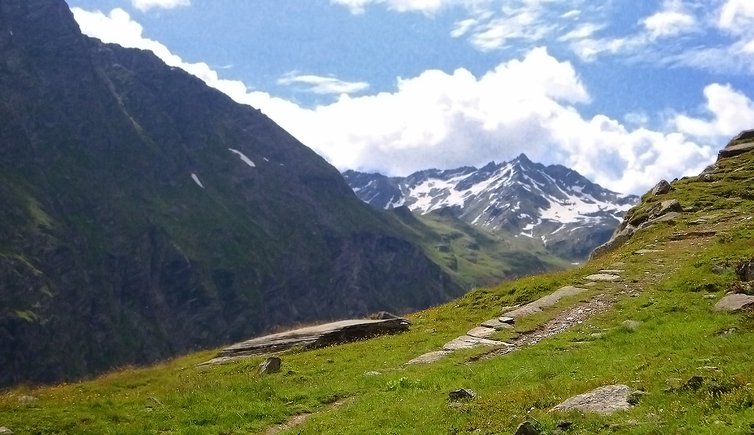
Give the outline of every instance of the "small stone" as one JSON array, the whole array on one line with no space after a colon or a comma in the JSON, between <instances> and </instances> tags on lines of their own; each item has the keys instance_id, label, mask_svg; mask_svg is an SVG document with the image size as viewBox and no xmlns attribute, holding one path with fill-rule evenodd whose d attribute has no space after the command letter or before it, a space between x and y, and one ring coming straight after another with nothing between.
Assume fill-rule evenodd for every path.
<instances>
[{"instance_id":1,"label":"small stone","mask_svg":"<svg viewBox=\"0 0 754 435\"><path fill-rule=\"evenodd\" d=\"M0 427L0 435L12 435L13 433L13 431L8 428L3 426L4 427Z\"/></svg>"},{"instance_id":2,"label":"small stone","mask_svg":"<svg viewBox=\"0 0 754 435\"><path fill-rule=\"evenodd\" d=\"M532 422L528 421L524 421L519 425L513 435L538 435L541 433Z\"/></svg>"},{"instance_id":3,"label":"small stone","mask_svg":"<svg viewBox=\"0 0 754 435\"><path fill-rule=\"evenodd\" d=\"M279 372L281 369L281 359L277 357L269 357L259 365L258 372L261 374L270 374Z\"/></svg>"},{"instance_id":4,"label":"small stone","mask_svg":"<svg viewBox=\"0 0 754 435\"><path fill-rule=\"evenodd\" d=\"M572 427L573 424L574 423L568 420L561 420L556 424L556 428L564 431L567 430Z\"/></svg>"},{"instance_id":5,"label":"small stone","mask_svg":"<svg viewBox=\"0 0 754 435\"><path fill-rule=\"evenodd\" d=\"M682 389L690 390L694 390L694 391L698 390L702 386L704 382L704 378L700 376L696 375L688 379L684 385L683 385Z\"/></svg>"},{"instance_id":6,"label":"small stone","mask_svg":"<svg viewBox=\"0 0 754 435\"><path fill-rule=\"evenodd\" d=\"M708 294L703 296L705 300L706 299L711 300L711 299L715 299L717 296L714 294Z\"/></svg>"},{"instance_id":7,"label":"small stone","mask_svg":"<svg viewBox=\"0 0 754 435\"><path fill-rule=\"evenodd\" d=\"M511 325L514 324L515 320L514 318L506 316L502 316L497 319L502 323L509 324Z\"/></svg>"},{"instance_id":8,"label":"small stone","mask_svg":"<svg viewBox=\"0 0 754 435\"><path fill-rule=\"evenodd\" d=\"M470 400L474 399L478 396L476 394L473 390L462 388L455 390L448 393L450 401Z\"/></svg>"},{"instance_id":9,"label":"small stone","mask_svg":"<svg viewBox=\"0 0 754 435\"><path fill-rule=\"evenodd\" d=\"M366 371L364 375L369 377L378 376L382 374L381 372L377 371L368 371L367 373Z\"/></svg>"}]
</instances>

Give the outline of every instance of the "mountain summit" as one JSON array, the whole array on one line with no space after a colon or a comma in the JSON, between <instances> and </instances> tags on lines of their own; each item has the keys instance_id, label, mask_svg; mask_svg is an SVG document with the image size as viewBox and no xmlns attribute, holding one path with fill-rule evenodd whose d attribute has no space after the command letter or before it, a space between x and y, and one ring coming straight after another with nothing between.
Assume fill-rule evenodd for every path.
<instances>
[{"instance_id":1,"label":"mountain summit","mask_svg":"<svg viewBox=\"0 0 754 435\"><path fill-rule=\"evenodd\" d=\"M573 260L585 259L593 248L607 241L625 213L639 198L632 195L622 195L605 189L583 177L577 172L560 165L547 166L531 162L524 153L509 162L490 163L481 168L465 167L448 170L431 169L417 172L406 177L387 177L382 175L347 171L343 175L359 198L377 208L389 208L406 206L416 213L425 214L447 207L459 218L467 223L487 229L540 240L554 253Z\"/></svg>"}]
</instances>

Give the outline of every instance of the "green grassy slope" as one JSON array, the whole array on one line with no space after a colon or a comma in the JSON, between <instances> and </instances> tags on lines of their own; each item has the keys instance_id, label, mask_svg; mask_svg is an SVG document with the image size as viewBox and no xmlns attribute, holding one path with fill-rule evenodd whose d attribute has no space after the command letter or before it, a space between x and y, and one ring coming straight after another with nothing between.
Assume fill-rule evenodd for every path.
<instances>
[{"instance_id":1,"label":"green grassy slope","mask_svg":"<svg viewBox=\"0 0 754 435\"><path fill-rule=\"evenodd\" d=\"M754 177L754 152L720 162L711 184L691 179L677 181L673 192L647 201L674 198L690 210L671 223L662 223L639 232L624 246L577 269L522 279L492 288L478 289L449 304L413 314L409 333L310 351L284 353L282 373L264 376L255 373L260 357L220 366L197 368L196 364L211 357L213 352L203 352L147 368L129 368L86 382L42 388L17 388L0 393L0 425L19 433L263 433L297 415L313 414L291 429L290 433L511 433L519 422L531 418L546 433L554 432L559 419L574 423L568 433L751 433L754 416L754 314L713 313L712 307L737 279L734 269L740 261L754 257L754 200L748 190ZM622 282L596 284L580 297L572 298L518 324L508 340L538 332L553 317L598 295L610 302L609 307L565 331L504 356L478 359L486 350L460 351L432 365L406 366L408 360L424 352L440 349L442 344L501 312L502 307L530 301L567 284L583 284L583 276L615 265L625 269ZM647 392L633 409L610 416L550 413L549 408L571 396L602 385L622 383ZM448 401L448 392L462 386L477 391L478 399L454 404ZM681 388L693 375L704 378L699 389ZM647 248L664 251L642 255L634 252Z\"/></svg>"},{"instance_id":2,"label":"green grassy slope","mask_svg":"<svg viewBox=\"0 0 754 435\"><path fill-rule=\"evenodd\" d=\"M527 275L571 267L570 263L548 252L540 242L524 237L518 237L502 232L492 232L469 225L456 217L448 210L441 210L424 215L413 214L407 209L396 209L391 211L414 235L416 243L423 247L426 254L450 276L468 290L474 288L488 286Z\"/></svg>"}]
</instances>

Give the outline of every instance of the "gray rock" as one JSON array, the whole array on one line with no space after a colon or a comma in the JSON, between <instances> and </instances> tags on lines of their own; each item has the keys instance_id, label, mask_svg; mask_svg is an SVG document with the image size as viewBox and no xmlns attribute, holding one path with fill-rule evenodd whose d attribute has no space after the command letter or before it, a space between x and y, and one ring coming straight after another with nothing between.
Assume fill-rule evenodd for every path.
<instances>
[{"instance_id":1,"label":"gray rock","mask_svg":"<svg viewBox=\"0 0 754 435\"><path fill-rule=\"evenodd\" d=\"M512 325L515 323L515 319L512 317L506 316L502 316L497 319L502 323Z\"/></svg>"},{"instance_id":2,"label":"gray rock","mask_svg":"<svg viewBox=\"0 0 754 435\"><path fill-rule=\"evenodd\" d=\"M621 278L619 275L599 273L597 274L593 274L584 278L589 281L600 282L613 282L621 280Z\"/></svg>"},{"instance_id":3,"label":"gray rock","mask_svg":"<svg viewBox=\"0 0 754 435\"><path fill-rule=\"evenodd\" d=\"M487 338L494 334L497 330L493 328L484 326L480 326L472 329L465 334L472 337L481 338Z\"/></svg>"},{"instance_id":4,"label":"gray rock","mask_svg":"<svg viewBox=\"0 0 754 435\"><path fill-rule=\"evenodd\" d=\"M628 401L634 390L625 385L610 385L601 387L586 393L575 396L553 407L551 411L567 412L573 410L589 413L609 414L630 409L632 405Z\"/></svg>"},{"instance_id":5,"label":"gray rock","mask_svg":"<svg viewBox=\"0 0 754 435\"><path fill-rule=\"evenodd\" d=\"M382 374L381 372L377 371L367 371L369 372L365 372L364 375L369 377L378 376Z\"/></svg>"},{"instance_id":6,"label":"gray rock","mask_svg":"<svg viewBox=\"0 0 754 435\"><path fill-rule=\"evenodd\" d=\"M754 296L735 293L737 294L726 295L714 305L714 310L718 311L733 312L739 311L750 307L754 307Z\"/></svg>"},{"instance_id":7,"label":"gray rock","mask_svg":"<svg viewBox=\"0 0 754 435\"><path fill-rule=\"evenodd\" d=\"M670 192L673 188L669 182L665 180L661 180L658 184L653 187L651 191L651 195L654 196L662 195Z\"/></svg>"},{"instance_id":8,"label":"gray rock","mask_svg":"<svg viewBox=\"0 0 754 435\"><path fill-rule=\"evenodd\" d=\"M628 241L633 236L637 228L631 225L627 225L615 233L609 241L597 247L590 255L590 259L596 258L606 253L613 251Z\"/></svg>"},{"instance_id":9,"label":"gray rock","mask_svg":"<svg viewBox=\"0 0 754 435\"><path fill-rule=\"evenodd\" d=\"M500 346L512 346L500 341L492 340L465 335L457 338L447 343L443 346L443 350L450 351L454 351L462 349L470 349L485 346L491 347Z\"/></svg>"},{"instance_id":10,"label":"gray rock","mask_svg":"<svg viewBox=\"0 0 754 435\"><path fill-rule=\"evenodd\" d=\"M532 422L528 421L524 421L519 425L513 435L538 435L541 433Z\"/></svg>"},{"instance_id":11,"label":"gray rock","mask_svg":"<svg viewBox=\"0 0 754 435\"><path fill-rule=\"evenodd\" d=\"M0 435L12 435L13 433L13 431L8 428L3 426L4 427L0 427Z\"/></svg>"},{"instance_id":12,"label":"gray rock","mask_svg":"<svg viewBox=\"0 0 754 435\"><path fill-rule=\"evenodd\" d=\"M407 364L427 364L432 363L438 361L451 354L453 351L440 350L426 353L415 358L407 362Z\"/></svg>"},{"instance_id":13,"label":"gray rock","mask_svg":"<svg viewBox=\"0 0 754 435\"><path fill-rule=\"evenodd\" d=\"M451 401L469 400L474 399L478 396L476 394L473 390L462 388L449 392L448 396Z\"/></svg>"},{"instance_id":14,"label":"gray rock","mask_svg":"<svg viewBox=\"0 0 754 435\"><path fill-rule=\"evenodd\" d=\"M698 176L698 180L702 182L710 182L714 181L714 177L709 173L703 173Z\"/></svg>"},{"instance_id":15,"label":"gray rock","mask_svg":"<svg viewBox=\"0 0 754 435\"><path fill-rule=\"evenodd\" d=\"M754 258L743 262L739 264L736 270L740 280L746 282L754 281Z\"/></svg>"},{"instance_id":16,"label":"gray rock","mask_svg":"<svg viewBox=\"0 0 754 435\"><path fill-rule=\"evenodd\" d=\"M650 220L655 219L664 215L671 212L683 213L683 208L678 200L674 199L670 200L666 200L659 203L650 208L648 212Z\"/></svg>"},{"instance_id":17,"label":"gray rock","mask_svg":"<svg viewBox=\"0 0 754 435\"><path fill-rule=\"evenodd\" d=\"M280 372L281 368L281 359L277 357L269 357L259 365L258 370L259 374L271 374L275 373Z\"/></svg>"},{"instance_id":18,"label":"gray rock","mask_svg":"<svg viewBox=\"0 0 754 435\"><path fill-rule=\"evenodd\" d=\"M482 327L488 328L492 328L496 330L498 330L509 329L513 327L510 323L506 322L501 322L498 317L495 319L491 319L486 321L481 324Z\"/></svg>"},{"instance_id":19,"label":"gray rock","mask_svg":"<svg viewBox=\"0 0 754 435\"><path fill-rule=\"evenodd\" d=\"M363 319L346 320L308 327L255 338L229 346L221 350L215 358L202 364L202 365L223 363L229 361L254 355L277 352L295 347L306 348L314 348L349 342L376 336L401 332L409 330L409 323L406 319L396 318L379 320Z\"/></svg>"},{"instance_id":20,"label":"gray rock","mask_svg":"<svg viewBox=\"0 0 754 435\"><path fill-rule=\"evenodd\" d=\"M504 313L502 316L516 319L531 315L540 312L545 308L551 307L563 298L577 295L587 290L583 288L570 286L565 286L548 295L510 311Z\"/></svg>"},{"instance_id":21,"label":"gray rock","mask_svg":"<svg viewBox=\"0 0 754 435\"><path fill-rule=\"evenodd\" d=\"M750 151L754 149L754 142L748 142L750 143L736 144L730 144L718 153L718 160L733 157Z\"/></svg>"}]
</instances>

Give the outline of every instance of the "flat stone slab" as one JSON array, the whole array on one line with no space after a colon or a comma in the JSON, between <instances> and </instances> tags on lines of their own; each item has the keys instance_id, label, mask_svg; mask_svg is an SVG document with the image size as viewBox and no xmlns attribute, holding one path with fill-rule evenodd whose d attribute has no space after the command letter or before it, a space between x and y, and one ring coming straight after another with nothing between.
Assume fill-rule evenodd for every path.
<instances>
[{"instance_id":1,"label":"flat stone slab","mask_svg":"<svg viewBox=\"0 0 754 435\"><path fill-rule=\"evenodd\" d=\"M592 274L584 278L589 281L600 282L612 282L621 280L621 277L619 275L603 273L596 274Z\"/></svg>"},{"instance_id":2,"label":"flat stone slab","mask_svg":"<svg viewBox=\"0 0 754 435\"><path fill-rule=\"evenodd\" d=\"M395 318L393 319L358 319L346 320L308 327L255 338L232 345L221 350L213 360L208 361L202 364L215 364L227 362L234 359L286 350L294 347L309 348L321 347L358 340L380 335L392 334L408 330L410 324L406 319Z\"/></svg>"},{"instance_id":3,"label":"flat stone slab","mask_svg":"<svg viewBox=\"0 0 754 435\"><path fill-rule=\"evenodd\" d=\"M491 319L486 321L481 324L481 327L490 328L497 330L510 329L514 326L509 322L504 322L499 319L501 318Z\"/></svg>"},{"instance_id":4,"label":"flat stone slab","mask_svg":"<svg viewBox=\"0 0 754 435\"><path fill-rule=\"evenodd\" d=\"M502 315L505 317L516 319L537 313L544 309L554 305L563 298L577 295L587 290L584 288L568 286L559 289L552 293L523 306L507 312Z\"/></svg>"},{"instance_id":5,"label":"flat stone slab","mask_svg":"<svg viewBox=\"0 0 754 435\"><path fill-rule=\"evenodd\" d=\"M450 351L454 351L462 349L470 349L485 346L491 347L500 346L511 346L510 344L499 341L482 338L474 337L467 335L463 335L447 343L443 346L443 350Z\"/></svg>"},{"instance_id":6,"label":"flat stone slab","mask_svg":"<svg viewBox=\"0 0 754 435\"><path fill-rule=\"evenodd\" d=\"M453 353L452 351L440 350L426 353L415 358L407 362L407 364L427 364L435 362L440 360Z\"/></svg>"},{"instance_id":7,"label":"flat stone slab","mask_svg":"<svg viewBox=\"0 0 754 435\"><path fill-rule=\"evenodd\" d=\"M739 155L754 149L754 142L750 142L732 145L734 144L730 144L723 149L719 151L718 155L718 159L727 158Z\"/></svg>"},{"instance_id":8,"label":"flat stone slab","mask_svg":"<svg viewBox=\"0 0 754 435\"><path fill-rule=\"evenodd\" d=\"M743 294L732 294L724 297L719 301L717 303L713 308L717 311L735 312L750 307L754 307L754 296Z\"/></svg>"},{"instance_id":9,"label":"flat stone slab","mask_svg":"<svg viewBox=\"0 0 754 435\"><path fill-rule=\"evenodd\" d=\"M625 385L610 385L595 389L589 392L575 396L553 407L550 411L568 412L566 411L576 410L587 413L609 414L630 409L632 405L629 403L629 399L635 390Z\"/></svg>"},{"instance_id":10,"label":"flat stone slab","mask_svg":"<svg viewBox=\"0 0 754 435\"><path fill-rule=\"evenodd\" d=\"M467 334L469 336L479 338L487 338L494 334L498 329L483 326L479 326L468 331Z\"/></svg>"}]
</instances>

